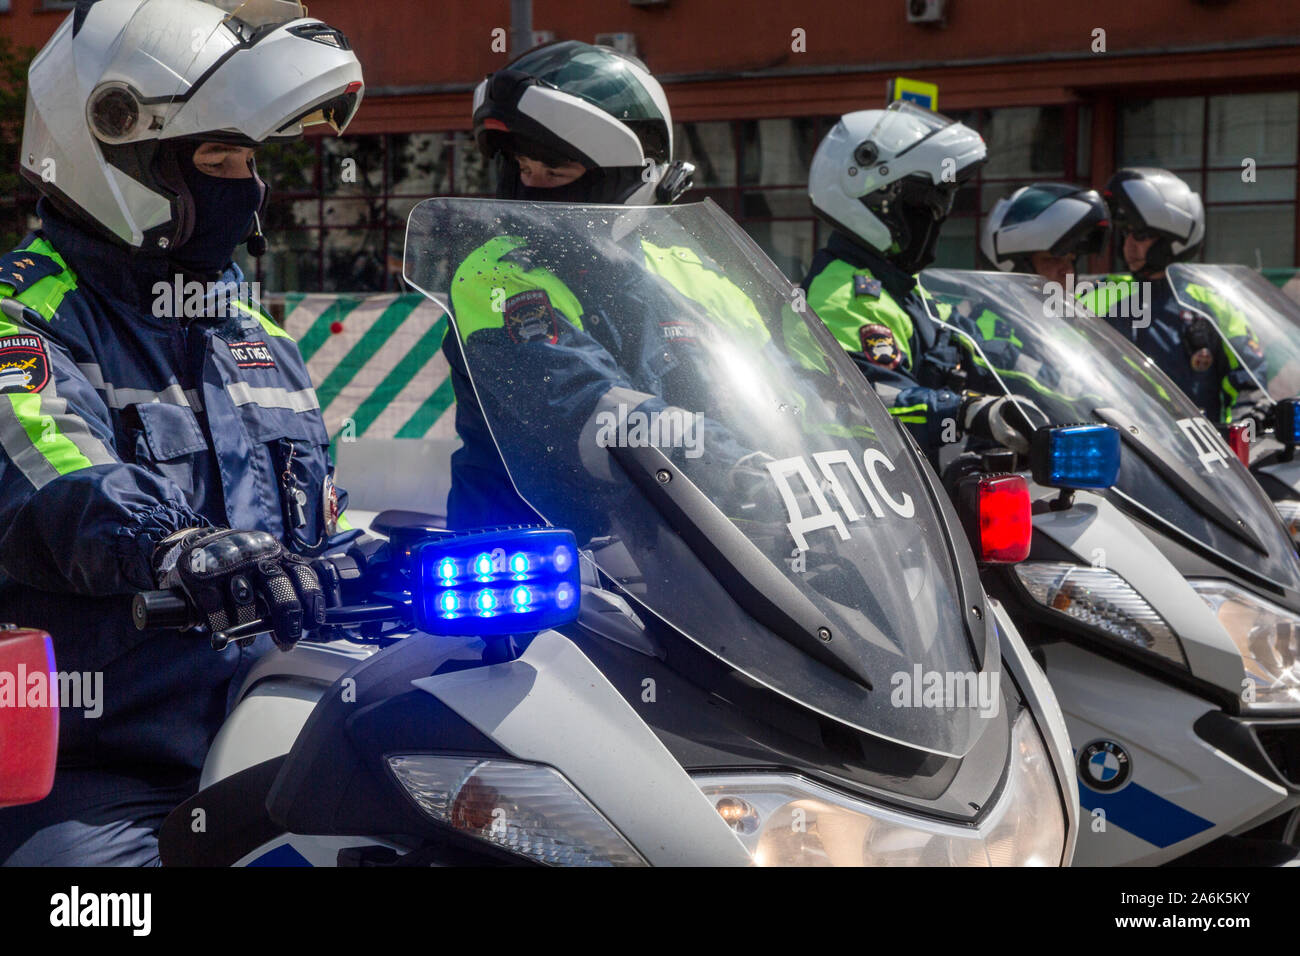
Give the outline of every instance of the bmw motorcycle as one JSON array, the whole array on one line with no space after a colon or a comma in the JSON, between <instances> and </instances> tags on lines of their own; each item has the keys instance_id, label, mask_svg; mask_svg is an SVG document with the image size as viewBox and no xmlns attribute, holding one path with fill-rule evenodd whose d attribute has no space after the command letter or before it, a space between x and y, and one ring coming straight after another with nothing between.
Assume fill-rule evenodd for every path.
<instances>
[{"instance_id":1,"label":"bmw motorcycle","mask_svg":"<svg viewBox=\"0 0 1300 956\"><path fill-rule=\"evenodd\" d=\"M333 602L320 640L259 661L207 757L200 791L172 814L159 835L163 863L211 865L1068 865L1074 852L1076 772L1053 693L1001 604L986 595L955 509L856 369L774 265L714 203L643 209L438 199L419 204L409 219L404 277L460 322L468 370L515 488L540 518L535 526L451 531L410 512L379 515L370 538L322 564ZM476 277L474 250L503 235L518 248L514 260L584 284L585 312L559 338L559 293L472 330L457 290ZM703 269L726 277L752 309L732 324L678 291L665 272ZM137 595L137 624L186 627L195 617L180 593ZM565 347L601 374L562 378ZM209 640L241 640L267 628L257 621ZM603 391L575 413L572 386Z\"/></svg>"},{"instance_id":2,"label":"bmw motorcycle","mask_svg":"<svg viewBox=\"0 0 1300 956\"><path fill-rule=\"evenodd\" d=\"M1090 865L1210 862L1256 864L1294 862L1300 786L1300 563L1270 501L1215 428L1155 365L1114 331L1070 300L1053 299L1037 277L929 269L920 277L936 319L964 317L996 332L997 346L964 337L976 363L1040 423L1079 427L1036 430L1024 477L1031 484L1033 537L1027 561L997 565L998 532L975 526L971 539L984 558L984 587L1002 603L1043 665L1064 711L1077 764L1081 823L1075 863ZM1011 452L986 453L974 482L997 485L987 473L1009 470Z\"/></svg>"}]
</instances>

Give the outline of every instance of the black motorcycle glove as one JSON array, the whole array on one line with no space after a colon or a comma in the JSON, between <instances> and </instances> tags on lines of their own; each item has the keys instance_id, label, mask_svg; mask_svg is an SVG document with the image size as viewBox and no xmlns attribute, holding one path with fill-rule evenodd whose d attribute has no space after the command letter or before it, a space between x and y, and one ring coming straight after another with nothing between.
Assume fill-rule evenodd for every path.
<instances>
[{"instance_id":1,"label":"black motorcycle glove","mask_svg":"<svg viewBox=\"0 0 1300 956\"><path fill-rule=\"evenodd\" d=\"M1203 315L1196 314L1184 319L1184 327L1182 340L1190 367L1195 371L1202 372L1213 368L1215 351L1219 346L1220 338L1211 320Z\"/></svg>"},{"instance_id":2,"label":"black motorcycle glove","mask_svg":"<svg viewBox=\"0 0 1300 956\"><path fill-rule=\"evenodd\" d=\"M286 550L269 532L222 529L186 529L163 540L154 551L154 570L160 588L183 588L214 634L266 617L275 643L283 650L291 649L299 639L325 622L325 597L315 571L306 560Z\"/></svg>"}]
</instances>

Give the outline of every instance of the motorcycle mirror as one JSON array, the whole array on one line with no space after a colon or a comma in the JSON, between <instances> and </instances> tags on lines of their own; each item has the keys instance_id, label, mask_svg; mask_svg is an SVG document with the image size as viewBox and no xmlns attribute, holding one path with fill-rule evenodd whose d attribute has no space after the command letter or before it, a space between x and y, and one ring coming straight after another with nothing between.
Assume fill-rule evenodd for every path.
<instances>
[{"instance_id":1,"label":"motorcycle mirror","mask_svg":"<svg viewBox=\"0 0 1300 956\"><path fill-rule=\"evenodd\" d=\"M483 636L530 633L577 620L581 595L577 544L572 531L546 527L518 527L507 529L453 533L422 541L412 547L411 606L418 629L439 636Z\"/></svg>"},{"instance_id":2,"label":"motorcycle mirror","mask_svg":"<svg viewBox=\"0 0 1300 956\"><path fill-rule=\"evenodd\" d=\"M40 673L47 682L55 667L51 639L45 632L10 628L0 624L0 807L36 802L48 795L54 779L58 738L58 705L48 695L53 684L48 685L44 704L27 706L29 677ZM13 700L5 701L4 682L11 682Z\"/></svg>"},{"instance_id":3,"label":"motorcycle mirror","mask_svg":"<svg viewBox=\"0 0 1300 956\"><path fill-rule=\"evenodd\" d=\"M1031 501L1027 482L1022 475L969 476L960 482L957 489L958 511L970 541L976 547L979 560L984 563L1011 564L1023 561L1028 557L1032 538Z\"/></svg>"},{"instance_id":4,"label":"motorcycle mirror","mask_svg":"<svg viewBox=\"0 0 1300 956\"><path fill-rule=\"evenodd\" d=\"M1300 398L1293 398L1280 399L1274 407L1274 433L1277 440L1291 450L1300 444Z\"/></svg>"},{"instance_id":5,"label":"motorcycle mirror","mask_svg":"<svg viewBox=\"0 0 1300 956\"><path fill-rule=\"evenodd\" d=\"M1042 486L1073 490L1082 489L1105 489L1113 486L1118 479L1120 463L1120 434L1113 426L1101 424L1079 424L1062 426L1045 426L1036 430L1031 440L1030 465L1033 480Z\"/></svg>"}]
</instances>

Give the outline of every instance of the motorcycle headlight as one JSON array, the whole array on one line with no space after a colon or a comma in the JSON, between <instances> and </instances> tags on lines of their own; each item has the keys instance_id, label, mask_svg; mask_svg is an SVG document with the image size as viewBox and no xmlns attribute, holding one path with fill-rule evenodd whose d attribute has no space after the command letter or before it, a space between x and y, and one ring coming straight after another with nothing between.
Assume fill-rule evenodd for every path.
<instances>
[{"instance_id":1,"label":"motorcycle headlight","mask_svg":"<svg viewBox=\"0 0 1300 956\"><path fill-rule=\"evenodd\" d=\"M1275 506L1293 542L1300 543L1300 500L1288 500L1275 501Z\"/></svg>"},{"instance_id":2,"label":"motorcycle headlight","mask_svg":"<svg viewBox=\"0 0 1300 956\"><path fill-rule=\"evenodd\" d=\"M1107 569L1059 562L1029 562L1015 566L1015 571L1021 583L1035 601L1045 607L1102 631L1129 644L1159 655L1183 667L1188 666L1181 644L1167 623L1131 585L1116 573Z\"/></svg>"},{"instance_id":3,"label":"motorcycle headlight","mask_svg":"<svg viewBox=\"0 0 1300 956\"><path fill-rule=\"evenodd\" d=\"M609 821L577 791L564 776L549 766L505 760L423 754L389 755L387 763L398 782L424 813L442 824L538 862L555 865L647 865L645 861Z\"/></svg>"},{"instance_id":4,"label":"motorcycle headlight","mask_svg":"<svg viewBox=\"0 0 1300 956\"><path fill-rule=\"evenodd\" d=\"M916 817L868 802L794 774L759 773L703 774L693 777L760 866L950 866L1061 865L1066 839L1066 819L1055 773L1044 744L1029 712L1024 710L1014 723L1009 781L996 805L978 828Z\"/></svg>"},{"instance_id":5,"label":"motorcycle headlight","mask_svg":"<svg viewBox=\"0 0 1300 956\"><path fill-rule=\"evenodd\" d=\"M1300 708L1300 618L1283 608L1227 582L1216 580L1188 580L1191 585L1215 613L1241 655L1244 669L1251 683L1242 697L1244 710L1292 710Z\"/></svg>"}]
</instances>

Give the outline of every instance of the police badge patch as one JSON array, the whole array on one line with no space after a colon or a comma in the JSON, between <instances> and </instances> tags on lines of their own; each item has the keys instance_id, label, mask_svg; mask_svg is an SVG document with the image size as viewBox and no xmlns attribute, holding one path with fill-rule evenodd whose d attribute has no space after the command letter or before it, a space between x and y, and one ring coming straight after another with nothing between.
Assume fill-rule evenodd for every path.
<instances>
[{"instance_id":1,"label":"police badge patch","mask_svg":"<svg viewBox=\"0 0 1300 956\"><path fill-rule=\"evenodd\" d=\"M21 334L0 337L0 394L27 394L41 391L48 382L50 371L49 360L42 340L38 336Z\"/></svg>"},{"instance_id":2,"label":"police badge patch","mask_svg":"<svg viewBox=\"0 0 1300 956\"><path fill-rule=\"evenodd\" d=\"M902 359L902 354L893 333L887 326L880 324L867 324L860 327L858 331L862 351L866 358L873 363L888 369L898 369Z\"/></svg>"},{"instance_id":3,"label":"police badge patch","mask_svg":"<svg viewBox=\"0 0 1300 956\"><path fill-rule=\"evenodd\" d=\"M541 290L530 290L515 295L505 300L503 307L504 329L511 341L520 344L536 341L544 341L554 345L558 340L558 322L547 293Z\"/></svg>"}]
</instances>

